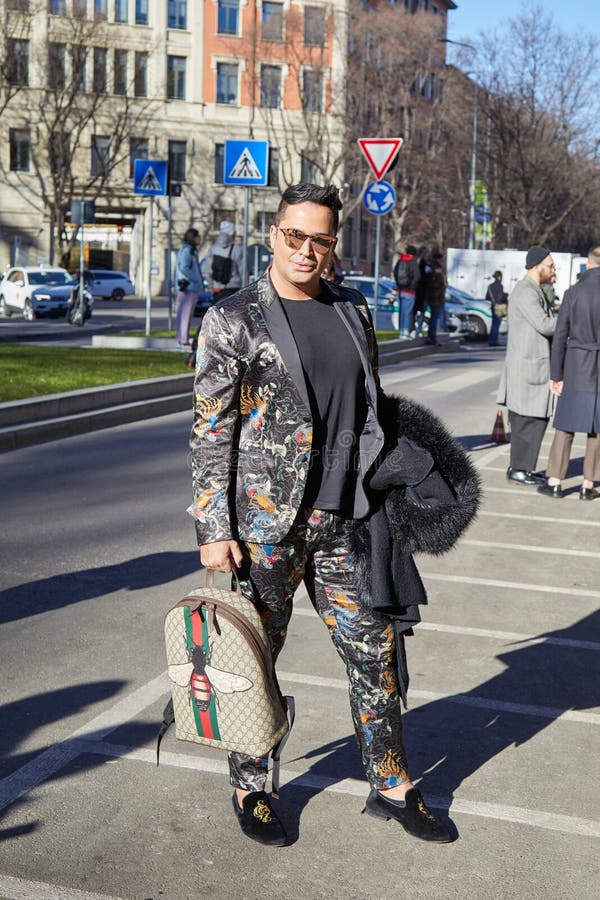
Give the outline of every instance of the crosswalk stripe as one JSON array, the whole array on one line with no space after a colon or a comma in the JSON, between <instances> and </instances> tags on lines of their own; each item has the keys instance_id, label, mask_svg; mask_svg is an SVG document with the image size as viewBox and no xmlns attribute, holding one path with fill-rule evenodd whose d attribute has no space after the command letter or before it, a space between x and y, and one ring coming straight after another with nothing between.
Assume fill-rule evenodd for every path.
<instances>
[{"instance_id":1,"label":"crosswalk stripe","mask_svg":"<svg viewBox=\"0 0 600 900\"><path fill-rule=\"evenodd\" d=\"M563 595L574 597L600 598L600 591L576 588L561 587L528 583L512 582L492 579L474 578L463 576L435 573L421 572L421 576L425 579L454 583L458 583L490 587Z\"/></svg>"},{"instance_id":2,"label":"crosswalk stripe","mask_svg":"<svg viewBox=\"0 0 600 900\"><path fill-rule=\"evenodd\" d=\"M581 519L573 519L543 516L527 515L514 513L496 512L489 510L482 510L478 512L478 517L503 518L522 520L533 523L536 522L563 525L569 525L589 527L600 527L600 522Z\"/></svg>"},{"instance_id":3,"label":"crosswalk stripe","mask_svg":"<svg viewBox=\"0 0 600 900\"><path fill-rule=\"evenodd\" d=\"M545 546L540 546L505 543L467 539L462 539L460 543L463 546L468 546L492 549L499 549L512 550L530 553L540 553L547 554L600 559L600 552L568 549Z\"/></svg>"},{"instance_id":4,"label":"crosswalk stripe","mask_svg":"<svg viewBox=\"0 0 600 900\"><path fill-rule=\"evenodd\" d=\"M431 391L449 393L465 389L479 384L488 379L497 377L497 373L479 369L475 367L455 376L437 381L432 384L426 385L422 389L426 391Z\"/></svg>"}]
</instances>

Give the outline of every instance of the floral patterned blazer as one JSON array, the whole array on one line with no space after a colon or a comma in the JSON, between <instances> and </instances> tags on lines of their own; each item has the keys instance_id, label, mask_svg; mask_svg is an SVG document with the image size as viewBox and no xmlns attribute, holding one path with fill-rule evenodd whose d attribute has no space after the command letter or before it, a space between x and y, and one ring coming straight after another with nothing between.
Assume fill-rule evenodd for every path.
<instances>
[{"instance_id":1,"label":"floral patterned blazer","mask_svg":"<svg viewBox=\"0 0 600 900\"><path fill-rule=\"evenodd\" d=\"M191 457L194 501L188 512L194 517L199 545L232 538L258 543L278 543L287 535L301 506L311 453L312 425L308 394L298 351L282 306L267 271L262 278L207 310L199 337L194 392L194 423L191 438ZM377 418L378 391L376 342L366 301L358 292L323 281L323 289L332 295L334 306L353 338L365 370L366 420L358 445L360 470L354 505L354 518L364 518L370 510L363 479L383 448L384 436Z\"/></svg>"}]
</instances>

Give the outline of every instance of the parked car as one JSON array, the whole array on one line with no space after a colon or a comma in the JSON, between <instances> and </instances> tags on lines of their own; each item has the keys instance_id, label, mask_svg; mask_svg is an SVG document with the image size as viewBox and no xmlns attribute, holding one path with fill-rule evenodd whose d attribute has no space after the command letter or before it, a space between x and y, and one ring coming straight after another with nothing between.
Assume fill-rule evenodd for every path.
<instances>
[{"instance_id":1,"label":"parked car","mask_svg":"<svg viewBox=\"0 0 600 900\"><path fill-rule=\"evenodd\" d=\"M114 270L88 269L84 271L84 276L89 286L93 296L105 300L111 299L117 301L122 301L125 296L133 295L135 293L134 286L129 277L126 273ZM73 277L78 277L75 273Z\"/></svg>"},{"instance_id":2,"label":"parked car","mask_svg":"<svg viewBox=\"0 0 600 900\"><path fill-rule=\"evenodd\" d=\"M391 279L384 276L379 279L378 306L378 328L388 328L393 331L399 329L399 307L398 296L395 282ZM449 333L468 334L473 330L468 315L461 304L454 303L452 299L447 297L446 305L446 327ZM343 285L359 290L368 301L371 309L373 309L375 277L360 275L349 275L344 277ZM427 334L427 327L429 316L428 310L426 310L423 334Z\"/></svg>"},{"instance_id":3,"label":"parked car","mask_svg":"<svg viewBox=\"0 0 600 900\"><path fill-rule=\"evenodd\" d=\"M468 320L471 333L475 336L482 338L487 338L491 328L492 321L491 302L484 299L478 299L460 289L449 285L446 290L446 307L453 303L455 310L461 310ZM507 317L502 317L500 325L500 334L507 334Z\"/></svg>"},{"instance_id":4,"label":"parked car","mask_svg":"<svg viewBox=\"0 0 600 900\"><path fill-rule=\"evenodd\" d=\"M9 268L0 282L0 315L10 317L14 313L20 314L29 321L42 316L65 316L75 282L65 269L58 267L26 266Z\"/></svg>"}]
</instances>

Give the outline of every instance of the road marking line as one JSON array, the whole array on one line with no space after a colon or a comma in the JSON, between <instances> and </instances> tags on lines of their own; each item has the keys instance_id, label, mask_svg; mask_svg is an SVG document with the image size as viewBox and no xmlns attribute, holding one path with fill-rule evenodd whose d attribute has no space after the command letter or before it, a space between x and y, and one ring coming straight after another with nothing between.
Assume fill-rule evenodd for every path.
<instances>
[{"instance_id":1,"label":"road marking line","mask_svg":"<svg viewBox=\"0 0 600 900\"><path fill-rule=\"evenodd\" d=\"M581 597L600 598L600 591L576 588L567 588L545 585L539 585L528 583L518 583L498 580L474 578L444 574L420 572L422 578L453 583L460 583L483 586L513 589L519 590Z\"/></svg>"},{"instance_id":2,"label":"road marking line","mask_svg":"<svg viewBox=\"0 0 600 900\"><path fill-rule=\"evenodd\" d=\"M600 559L600 553L591 551L575 550L550 547L493 542L467 539L461 539L461 545L493 549L493 548L522 551L526 552L590 558Z\"/></svg>"},{"instance_id":3,"label":"road marking line","mask_svg":"<svg viewBox=\"0 0 600 900\"><path fill-rule=\"evenodd\" d=\"M409 698L431 702L445 702L509 713L532 716L541 718L582 723L596 726L600 726L600 714L528 704L513 703L509 701L497 701L492 699L459 693L450 695L437 692L414 690L409 690ZM293 683L347 690L347 680L288 672L277 672L278 680Z\"/></svg>"},{"instance_id":4,"label":"road marking line","mask_svg":"<svg viewBox=\"0 0 600 900\"><path fill-rule=\"evenodd\" d=\"M0 897L7 898L11 900L57 900L123 900L118 898L104 894L98 894L46 883L31 881L0 874Z\"/></svg>"},{"instance_id":5,"label":"road marking line","mask_svg":"<svg viewBox=\"0 0 600 900\"><path fill-rule=\"evenodd\" d=\"M560 647L600 651L600 642L585 641L541 635L507 632L495 630L420 621L416 627L418 631L424 630L483 638L488 638L503 642L533 645L542 643ZM318 619L318 615L312 607L299 607L295 605L293 614Z\"/></svg>"},{"instance_id":6,"label":"road marking line","mask_svg":"<svg viewBox=\"0 0 600 900\"><path fill-rule=\"evenodd\" d=\"M482 510L477 513L478 517L507 518L521 520L529 522L539 522L562 525L569 524L577 526L592 527L600 527L600 522L577 519L566 519L555 517L527 515L514 513L496 512L488 510Z\"/></svg>"},{"instance_id":7,"label":"road marking line","mask_svg":"<svg viewBox=\"0 0 600 900\"><path fill-rule=\"evenodd\" d=\"M27 763L0 781L0 811L15 802L18 798L49 778L73 761L79 754L77 739L86 736L101 739L128 721L167 692L170 688L166 671L141 688L136 690L77 730L65 740L42 752Z\"/></svg>"},{"instance_id":8,"label":"road marking line","mask_svg":"<svg viewBox=\"0 0 600 900\"><path fill-rule=\"evenodd\" d=\"M486 370L472 369L466 371L453 377L444 379L422 387L422 390L427 391L448 393L466 389L466 388L481 384L484 381L493 378L497 378L497 373Z\"/></svg>"},{"instance_id":9,"label":"road marking line","mask_svg":"<svg viewBox=\"0 0 600 900\"><path fill-rule=\"evenodd\" d=\"M381 379L382 383L388 382L386 384L399 383L417 378L423 378L440 371L439 367L432 368L416 367L409 370L403 370L396 373L385 372Z\"/></svg>"},{"instance_id":10,"label":"road marking line","mask_svg":"<svg viewBox=\"0 0 600 900\"><path fill-rule=\"evenodd\" d=\"M525 808L466 800L454 797L433 797L427 794L427 805L437 809L450 810L452 814L459 813L520 824L538 828L589 837L600 837L600 822L593 820ZM282 768L282 785L313 788L328 792L365 798L368 789L366 782L348 778L344 779L332 778L291 770L284 764ZM190 756L165 750L161 754L161 762L169 766L228 776L229 770L226 762L198 756ZM155 755L153 751L103 743L90 745L85 752L155 764Z\"/></svg>"},{"instance_id":11,"label":"road marking line","mask_svg":"<svg viewBox=\"0 0 600 900\"><path fill-rule=\"evenodd\" d=\"M537 499L537 492L534 488L534 486L525 486L516 489L508 488L496 488L485 485L484 490L485 494L495 493L500 494L505 494L525 496L528 491L532 497L534 495ZM563 501L571 502L576 499L579 500L578 493L563 496Z\"/></svg>"},{"instance_id":12,"label":"road marking line","mask_svg":"<svg viewBox=\"0 0 600 900\"><path fill-rule=\"evenodd\" d=\"M495 461L500 456L507 452L508 446L506 445L500 445L502 446L497 446L483 454L482 456L475 456L470 453L471 460L479 467L485 466L488 462Z\"/></svg>"}]
</instances>

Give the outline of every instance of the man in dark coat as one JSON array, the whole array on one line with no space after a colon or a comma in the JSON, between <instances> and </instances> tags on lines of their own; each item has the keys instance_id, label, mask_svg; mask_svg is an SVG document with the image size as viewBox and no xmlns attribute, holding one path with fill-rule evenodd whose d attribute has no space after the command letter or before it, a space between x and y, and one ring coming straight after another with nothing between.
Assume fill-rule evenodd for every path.
<instances>
[{"instance_id":1,"label":"man in dark coat","mask_svg":"<svg viewBox=\"0 0 600 900\"><path fill-rule=\"evenodd\" d=\"M579 492L580 500L590 500L600 497L600 492L594 488L594 482L600 478L600 245L590 251L585 272L578 283L566 292L558 316L551 357L551 390L558 398L554 421L555 433L546 470L547 481L537 489L540 493L556 498L562 497L561 481L567 473L574 432L588 433L583 470L583 482Z\"/></svg>"}]
</instances>

